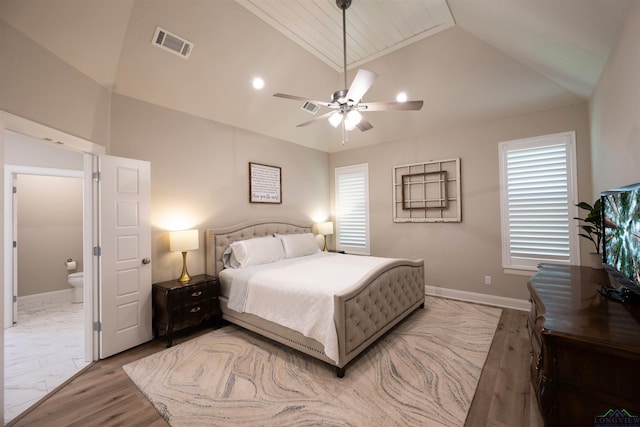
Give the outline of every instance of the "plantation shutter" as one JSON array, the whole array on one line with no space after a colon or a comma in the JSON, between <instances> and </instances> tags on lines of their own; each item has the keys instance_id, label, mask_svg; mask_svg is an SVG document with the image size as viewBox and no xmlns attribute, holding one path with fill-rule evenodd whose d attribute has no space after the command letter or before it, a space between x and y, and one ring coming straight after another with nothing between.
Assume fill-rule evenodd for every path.
<instances>
[{"instance_id":1,"label":"plantation shutter","mask_svg":"<svg viewBox=\"0 0 640 427\"><path fill-rule=\"evenodd\" d=\"M336 250L349 253L369 255L370 251L369 238L369 205L368 182L368 164L335 168L336 218Z\"/></svg>"},{"instance_id":2,"label":"plantation shutter","mask_svg":"<svg viewBox=\"0 0 640 427\"><path fill-rule=\"evenodd\" d=\"M503 255L503 264L504 268L523 269L536 269L539 263L546 262L565 264L576 264L577 254L577 231L571 229L572 218L576 216L575 199L575 155L574 132L500 143L501 159L501 188Z\"/></svg>"}]
</instances>

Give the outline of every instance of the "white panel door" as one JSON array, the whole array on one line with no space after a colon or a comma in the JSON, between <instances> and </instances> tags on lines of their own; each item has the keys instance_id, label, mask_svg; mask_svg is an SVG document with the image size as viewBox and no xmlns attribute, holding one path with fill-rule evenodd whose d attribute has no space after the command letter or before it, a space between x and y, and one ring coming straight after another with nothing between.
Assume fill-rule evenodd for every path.
<instances>
[{"instance_id":1,"label":"white panel door","mask_svg":"<svg viewBox=\"0 0 640 427\"><path fill-rule=\"evenodd\" d=\"M101 251L99 268L100 312L101 331L100 336L100 357L104 358L138 345L152 339L151 316L151 267L150 262L151 250L150 227L150 162L102 155L98 159L100 175L99 186L100 226L99 238Z\"/></svg>"}]
</instances>

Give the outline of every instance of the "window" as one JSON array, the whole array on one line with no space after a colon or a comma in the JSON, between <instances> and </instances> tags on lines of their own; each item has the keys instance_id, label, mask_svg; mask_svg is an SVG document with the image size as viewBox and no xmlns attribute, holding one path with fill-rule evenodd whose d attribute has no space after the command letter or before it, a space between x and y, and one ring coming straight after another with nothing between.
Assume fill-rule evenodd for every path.
<instances>
[{"instance_id":1,"label":"window","mask_svg":"<svg viewBox=\"0 0 640 427\"><path fill-rule=\"evenodd\" d=\"M535 270L540 262L550 262L564 264L577 264L578 246L576 231L571 229L571 219L577 216L576 199L575 132L563 133L500 143L500 179L503 267L507 269L526 270Z\"/></svg>"},{"instance_id":2,"label":"window","mask_svg":"<svg viewBox=\"0 0 640 427\"><path fill-rule=\"evenodd\" d=\"M370 251L369 236L369 196L368 173L368 164L361 164L335 168L336 219L337 238L336 245L337 250L356 254L369 255Z\"/></svg>"}]
</instances>

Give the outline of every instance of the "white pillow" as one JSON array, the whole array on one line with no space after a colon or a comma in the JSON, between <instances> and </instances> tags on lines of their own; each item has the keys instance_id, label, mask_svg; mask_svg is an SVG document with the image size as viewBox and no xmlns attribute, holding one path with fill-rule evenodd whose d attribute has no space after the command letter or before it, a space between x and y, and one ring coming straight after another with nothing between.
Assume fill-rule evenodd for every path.
<instances>
[{"instance_id":1,"label":"white pillow","mask_svg":"<svg viewBox=\"0 0 640 427\"><path fill-rule=\"evenodd\" d=\"M229 259L229 264L231 268L242 268L250 266L276 262L286 258L281 240L270 236L256 238L234 242L230 244L231 253Z\"/></svg>"},{"instance_id":2,"label":"white pillow","mask_svg":"<svg viewBox=\"0 0 640 427\"><path fill-rule=\"evenodd\" d=\"M310 255L321 251L320 250L314 235L311 233L305 233L301 234L296 234L278 235L284 248L285 258L291 258Z\"/></svg>"},{"instance_id":3,"label":"white pillow","mask_svg":"<svg viewBox=\"0 0 640 427\"><path fill-rule=\"evenodd\" d=\"M240 266L233 253L231 246L230 246L223 252L222 259L224 267L225 268L239 268Z\"/></svg>"}]
</instances>

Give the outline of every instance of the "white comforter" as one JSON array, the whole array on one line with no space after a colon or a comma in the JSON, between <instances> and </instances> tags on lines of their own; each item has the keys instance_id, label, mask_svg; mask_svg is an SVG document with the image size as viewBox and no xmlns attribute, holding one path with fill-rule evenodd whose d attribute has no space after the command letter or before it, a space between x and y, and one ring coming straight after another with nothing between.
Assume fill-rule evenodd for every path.
<instances>
[{"instance_id":1,"label":"white comforter","mask_svg":"<svg viewBox=\"0 0 640 427\"><path fill-rule=\"evenodd\" d=\"M392 262L394 259L329 253L319 253L313 255L285 260L280 262L234 270L226 270L222 272L232 275L228 305L231 310L249 313L290 328L318 341L324 345L325 354L336 363L338 359L337 335L334 320L334 296L338 291L349 288L376 267Z\"/></svg>"}]
</instances>

